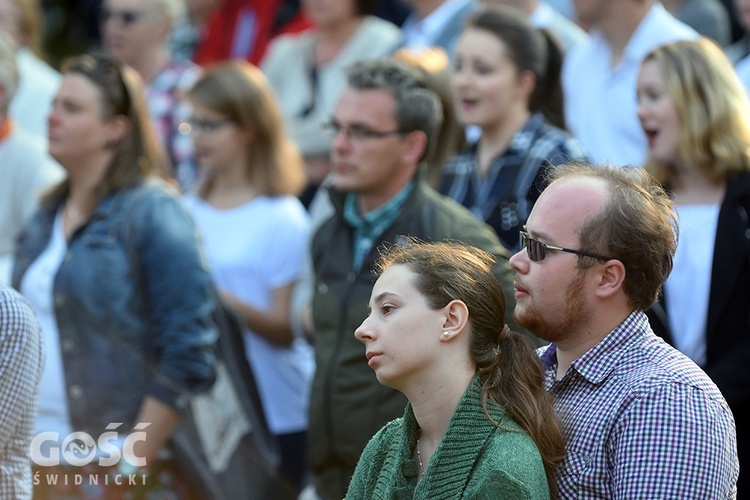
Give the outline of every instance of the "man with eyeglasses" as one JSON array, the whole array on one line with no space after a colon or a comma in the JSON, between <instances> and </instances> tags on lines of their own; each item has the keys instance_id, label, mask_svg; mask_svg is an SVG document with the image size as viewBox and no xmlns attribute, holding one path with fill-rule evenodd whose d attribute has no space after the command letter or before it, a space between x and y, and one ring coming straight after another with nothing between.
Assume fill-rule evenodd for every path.
<instances>
[{"instance_id":1,"label":"man with eyeglasses","mask_svg":"<svg viewBox=\"0 0 750 500\"><path fill-rule=\"evenodd\" d=\"M644 170L631 167L565 165L552 169L551 182L534 206L521 237L522 249L510 258L515 274L515 318L520 325L553 344L539 349L545 377L545 384L553 399L566 443L566 456L557 472L560 498L635 498L726 499L735 496L738 471L735 424L729 407L714 383L696 364L653 333L644 312L655 302L661 286L670 272L677 241L676 211L664 190Z\"/></svg>"},{"instance_id":2,"label":"man with eyeglasses","mask_svg":"<svg viewBox=\"0 0 750 500\"><path fill-rule=\"evenodd\" d=\"M426 241L448 239L470 243L497 256L496 274L512 302L512 276L507 260L508 254L490 228L461 206L427 187L421 162L441 123L440 99L427 86L415 69L396 61L378 60L357 63L347 71L347 86L341 95L326 128L332 135L332 167L333 185L329 192L334 209L333 215L321 225L313 237L311 251L315 277L312 311L317 368L311 393L309 439L315 488L322 499L343 499L360 455L369 439L387 422L403 414L406 400L400 392L381 385L368 365L363 348L354 336L354 331L367 315L369 297L375 279L371 267L383 245L403 243L407 234ZM511 320L512 308L507 309Z\"/></svg>"},{"instance_id":3,"label":"man with eyeglasses","mask_svg":"<svg viewBox=\"0 0 750 500\"><path fill-rule=\"evenodd\" d=\"M184 191L193 188L198 176L191 139L187 134L181 134L179 128L181 123L186 120L188 113L187 107L180 102L180 97L198 78L201 69L191 62L173 58L169 51L167 42L174 23L184 15L185 7L183 0L104 0L101 11L102 35L105 48L109 54L120 62L129 65L139 73L144 82L149 114L159 137L175 169L175 177Z\"/></svg>"}]
</instances>

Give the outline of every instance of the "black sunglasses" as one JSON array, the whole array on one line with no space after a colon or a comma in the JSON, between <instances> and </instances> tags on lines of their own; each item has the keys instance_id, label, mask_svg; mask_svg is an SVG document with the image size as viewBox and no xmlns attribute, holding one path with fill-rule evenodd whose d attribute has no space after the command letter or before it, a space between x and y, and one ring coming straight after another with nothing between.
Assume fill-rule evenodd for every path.
<instances>
[{"instance_id":1,"label":"black sunglasses","mask_svg":"<svg viewBox=\"0 0 750 500\"><path fill-rule=\"evenodd\" d=\"M536 262L543 260L546 256L546 250L561 251L571 253L581 256L589 257L604 261L613 260L609 257L606 257L601 255L557 246L549 245L532 238L530 238L528 232L522 230L519 232L521 248L525 248L530 260Z\"/></svg>"},{"instance_id":2,"label":"black sunglasses","mask_svg":"<svg viewBox=\"0 0 750 500\"><path fill-rule=\"evenodd\" d=\"M118 21L126 25L131 25L137 22L146 16L145 12L133 10L110 10L102 7L100 14L100 21L103 23L111 19Z\"/></svg>"}]
</instances>

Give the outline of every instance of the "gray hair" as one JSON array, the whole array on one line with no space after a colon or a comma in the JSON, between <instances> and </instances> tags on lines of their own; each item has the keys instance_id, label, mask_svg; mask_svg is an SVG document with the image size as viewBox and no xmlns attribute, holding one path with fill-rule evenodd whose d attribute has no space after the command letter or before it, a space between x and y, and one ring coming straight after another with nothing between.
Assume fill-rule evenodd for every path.
<instances>
[{"instance_id":1,"label":"gray hair","mask_svg":"<svg viewBox=\"0 0 750 500\"><path fill-rule=\"evenodd\" d=\"M389 59L361 61L347 68L346 73L348 87L357 90L374 90L381 89L386 91L393 96L396 102L394 117L400 130L407 132L419 130L425 134L427 139L427 146L425 152L429 151L432 143L437 134L442 123L442 107L439 98L435 92L429 88L427 81L419 70L402 62Z\"/></svg>"},{"instance_id":2,"label":"gray hair","mask_svg":"<svg viewBox=\"0 0 750 500\"><path fill-rule=\"evenodd\" d=\"M0 85L4 91L4 97L0 105L0 113L7 114L11 102L18 88L19 82L19 77L16 62L16 58L14 46L9 37L4 33L0 33Z\"/></svg>"}]
</instances>

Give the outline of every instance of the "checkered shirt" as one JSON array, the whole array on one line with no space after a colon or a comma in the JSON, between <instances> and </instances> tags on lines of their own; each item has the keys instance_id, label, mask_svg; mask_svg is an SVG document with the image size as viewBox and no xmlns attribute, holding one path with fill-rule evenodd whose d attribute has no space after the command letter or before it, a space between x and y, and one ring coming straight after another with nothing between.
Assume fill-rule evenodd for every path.
<instances>
[{"instance_id":1,"label":"checkered shirt","mask_svg":"<svg viewBox=\"0 0 750 500\"><path fill-rule=\"evenodd\" d=\"M739 470L734 419L725 401L715 385L701 369L685 356L654 335L643 312L635 311L603 340L576 360L561 380L556 380L557 357L554 345L538 349L545 372L545 385L553 397L555 409L560 420L566 445L566 457L558 473L558 486L561 499L734 499Z\"/></svg>"},{"instance_id":2,"label":"checkered shirt","mask_svg":"<svg viewBox=\"0 0 750 500\"><path fill-rule=\"evenodd\" d=\"M570 161L588 161L588 156L580 143L568 133L548 123L540 113L534 113L521 130L514 135L505 151L493 159L484 178L480 179L478 172L477 145L449 159L443 168L439 191L468 208L481 220L492 226L504 246L516 252L519 247L519 232L526 220L544 185L544 177L549 167Z\"/></svg>"},{"instance_id":3,"label":"checkered shirt","mask_svg":"<svg viewBox=\"0 0 750 500\"><path fill-rule=\"evenodd\" d=\"M198 78L200 73L200 67L188 61L172 59L165 67L146 87L146 95L149 113L157 133L168 154L175 169L175 177L183 190L188 191L193 188L198 178L198 172L194 157L194 152L191 138L186 134L180 133L179 125L189 119L189 108L182 100L184 95Z\"/></svg>"},{"instance_id":4,"label":"checkered shirt","mask_svg":"<svg viewBox=\"0 0 750 500\"><path fill-rule=\"evenodd\" d=\"M28 302L12 289L0 283L0 499L30 499L32 495L32 479L29 452L35 422L36 406L43 366L43 353L41 333L36 319Z\"/></svg>"}]
</instances>

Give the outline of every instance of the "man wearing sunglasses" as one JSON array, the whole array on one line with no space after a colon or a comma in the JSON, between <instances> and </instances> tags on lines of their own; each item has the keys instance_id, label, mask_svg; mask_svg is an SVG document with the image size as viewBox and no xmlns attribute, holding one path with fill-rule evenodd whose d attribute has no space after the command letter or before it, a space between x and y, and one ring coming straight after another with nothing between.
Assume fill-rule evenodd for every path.
<instances>
[{"instance_id":1,"label":"man wearing sunglasses","mask_svg":"<svg viewBox=\"0 0 750 500\"><path fill-rule=\"evenodd\" d=\"M198 176L191 139L188 135L179 133L180 124L188 118L189 113L185 104L180 103L180 98L197 79L201 68L190 62L173 58L169 51L167 42L175 22L185 14L184 0L104 0L101 11L102 35L105 49L112 57L136 70L144 81L149 114L160 140L175 168L175 176L184 191L194 186Z\"/></svg>"},{"instance_id":2,"label":"man wearing sunglasses","mask_svg":"<svg viewBox=\"0 0 750 500\"><path fill-rule=\"evenodd\" d=\"M366 319L369 299L375 277L371 269L383 245L404 243L406 234L427 241L449 239L470 243L496 256L495 274L512 302L512 273L507 261L508 255L489 226L478 220L465 208L432 190L425 181L422 161L431 141L436 137L442 116L439 98L426 84L418 71L402 63L385 59L357 63L347 71L347 84L325 129L332 135L333 185L329 192L335 213L313 235L311 251L315 277L312 311L317 368L311 394L309 435L312 466L317 494L324 499L343 499L360 455L369 439L387 422L403 414L406 399L400 392L379 384L353 331ZM512 320L512 306L508 303L508 319Z\"/></svg>"},{"instance_id":3,"label":"man wearing sunglasses","mask_svg":"<svg viewBox=\"0 0 750 500\"><path fill-rule=\"evenodd\" d=\"M566 456L557 474L560 498L638 498L723 499L735 496L738 471L735 427L731 412L717 387L697 365L653 334L643 311L653 304L672 267L672 259L677 246L676 213L665 191L641 168L565 165L552 170L551 182L533 208L521 237L522 249L510 258L515 276L516 322L552 344L540 349L546 388L551 393L566 442Z\"/></svg>"}]
</instances>

